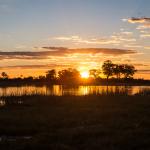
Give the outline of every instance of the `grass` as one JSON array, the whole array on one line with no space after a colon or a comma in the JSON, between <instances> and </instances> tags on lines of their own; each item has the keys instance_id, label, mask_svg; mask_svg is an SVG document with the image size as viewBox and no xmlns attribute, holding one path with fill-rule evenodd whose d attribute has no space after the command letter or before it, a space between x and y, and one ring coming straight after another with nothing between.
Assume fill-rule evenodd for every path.
<instances>
[{"instance_id":1,"label":"grass","mask_svg":"<svg viewBox=\"0 0 150 150\"><path fill-rule=\"evenodd\" d=\"M32 96L18 96L2 97L1 99L5 101L5 105L0 107L0 150L23 150L27 149L38 150L45 150L49 149L56 150L93 150L97 149L108 150L127 150L134 149L138 150L145 149L150 149L150 118L149 120L150 112L150 96L140 95L131 96L125 95L118 95L82 96L45 96L36 95ZM23 138L27 136L32 138L27 139ZM9 138L11 137L16 137L13 139Z\"/></svg>"}]
</instances>

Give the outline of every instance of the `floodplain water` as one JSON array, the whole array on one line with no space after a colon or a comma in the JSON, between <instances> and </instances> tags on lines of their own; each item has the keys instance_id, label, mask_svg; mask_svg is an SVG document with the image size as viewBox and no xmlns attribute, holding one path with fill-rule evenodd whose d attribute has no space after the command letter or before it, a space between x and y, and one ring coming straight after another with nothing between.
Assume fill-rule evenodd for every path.
<instances>
[{"instance_id":1,"label":"floodplain water","mask_svg":"<svg viewBox=\"0 0 150 150\"><path fill-rule=\"evenodd\" d=\"M13 96L32 95L47 95L62 96L67 95L78 96L91 95L114 94L120 94L133 95L141 93L146 93L148 90L150 94L150 86L70 86L58 85L55 85L51 86L22 86L4 87L0 87L0 96Z\"/></svg>"}]
</instances>

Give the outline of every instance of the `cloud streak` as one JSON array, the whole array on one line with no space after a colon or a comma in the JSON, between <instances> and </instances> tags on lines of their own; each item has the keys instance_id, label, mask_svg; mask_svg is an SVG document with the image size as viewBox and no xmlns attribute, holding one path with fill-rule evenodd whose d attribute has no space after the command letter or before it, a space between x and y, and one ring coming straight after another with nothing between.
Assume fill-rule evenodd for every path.
<instances>
[{"instance_id":1,"label":"cloud streak","mask_svg":"<svg viewBox=\"0 0 150 150\"><path fill-rule=\"evenodd\" d=\"M94 55L98 54L115 55L119 55L134 54L138 53L134 50L118 49L100 48L85 48L71 49L60 47L42 47L43 51L26 51L20 52L16 51L12 52L4 52L0 51L0 57L1 61L3 59L47 59L51 57L52 56L64 57L73 54L89 54Z\"/></svg>"},{"instance_id":2,"label":"cloud streak","mask_svg":"<svg viewBox=\"0 0 150 150\"><path fill-rule=\"evenodd\" d=\"M143 17L139 18L134 17L130 18L127 20L129 23L145 23L150 22L150 18L148 17Z\"/></svg>"},{"instance_id":3,"label":"cloud streak","mask_svg":"<svg viewBox=\"0 0 150 150\"><path fill-rule=\"evenodd\" d=\"M125 19L121 19L125 22L128 22L134 24L140 24L137 28L137 29L142 30L142 29L146 29L150 28L150 17L138 17L140 18L136 17L131 17L133 18Z\"/></svg>"},{"instance_id":4,"label":"cloud streak","mask_svg":"<svg viewBox=\"0 0 150 150\"><path fill-rule=\"evenodd\" d=\"M149 37L150 39L150 34L141 34L140 37L143 38L148 38Z\"/></svg>"},{"instance_id":5,"label":"cloud streak","mask_svg":"<svg viewBox=\"0 0 150 150\"><path fill-rule=\"evenodd\" d=\"M125 32L121 32L120 34L109 36L111 37L95 38L89 38L85 39L81 37L77 36L61 36L52 38L52 40L57 40L63 42L70 42L78 44L82 44L95 45L116 45L116 44L118 45L125 42L136 42L136 39L131 37L133 33L131 32L123 31Z\"/></svg>"},{"instance_id":6,"label":"cloud streak","mask_svg":"<svg viewBox=\"0 0 150 150\"><path fill-rule=\"evenodd\" d=\"M59 67L63 68L64 67L65 68L73 66L69 64L50 64L40 65L36 64L38 65L21 65L7 66L0 66L0 69L38 69L36 68L40 69L44 69L55 68L59 68Z\"/></svg>"},{"instance_id":7,"label":"cloud streak","mask_svg":"<svg viewBox=\"0 0 150 150\"><path fill-rule=\"evenodd\" d=\"M64 41L70 41L75 43L90 44L97 44L101 45L114 44L118 44L121 42L119 41L114 39L108 38L98 38L100 39L94 38L88 39L84 39L78 36L69 36L67 37L63 36L59 36L61 37L56 37L52 38L55 40Z\"/></svg>"}]
</instances>

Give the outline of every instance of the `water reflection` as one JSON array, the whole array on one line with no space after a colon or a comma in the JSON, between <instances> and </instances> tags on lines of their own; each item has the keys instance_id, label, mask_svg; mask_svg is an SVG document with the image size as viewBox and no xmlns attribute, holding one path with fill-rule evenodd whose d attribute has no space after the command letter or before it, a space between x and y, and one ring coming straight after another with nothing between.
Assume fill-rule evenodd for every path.
<instances>
[{"instance_id":1,"label":"water reflection","mask_svg":"<svg viewBox=\"0 0 150 150\"><path fill-rule=\"evenodd\" d=\"M6 102L6 101L1 99L0 102L0 107L1 107L5 106Z\"/></svg>"},{"instance_id":2,"label":"water reflection","mask_svg":"<svg viewBox=\"0 0 150 150\"><path fill-rule=\"evenodd\" d=\"M78 96L87 95L91 95L108 94L119 94L134 95L142 92L146 90L149 91L150 91L150 86L77 86L73 87L67 86L57 85L53 85L55 86L40 86L42 87L37 86L33 86L9 87L1 87L0 90L0 96L10 96L15 95L13 96L29 95L33 95L37 94L44 95L55 95L59 96L66 95L74 95Z\"/></svg>"}]
</instances>

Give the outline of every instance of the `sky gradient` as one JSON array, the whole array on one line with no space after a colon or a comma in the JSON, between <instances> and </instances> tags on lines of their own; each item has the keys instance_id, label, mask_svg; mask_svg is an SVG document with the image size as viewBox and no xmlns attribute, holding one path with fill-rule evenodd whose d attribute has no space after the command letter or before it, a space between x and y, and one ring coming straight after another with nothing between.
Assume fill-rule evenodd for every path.
<instances>
[{"instance_id":1,"label":"sky gradient","mask_svg":"<svg viewBox=\"0 0 150 150\"><path fill-rule=\"evenodd\" d=\"M42 74L47 70L53 68L58 70L63 68L73 67L83 71L93 68L100 68L103 62L108 59L112 60L115 63L126 63L133 64L139 70L135 77L140 78L150 79L149 72L150 74L150 42L149 44L150 36L150 1L146 0L77 0L0 0L0 53L1 63L0 65L1 71L6 71L11 77L23 75L25 76L32 75L36 76Z\"/></svg>"}]
</instances>

